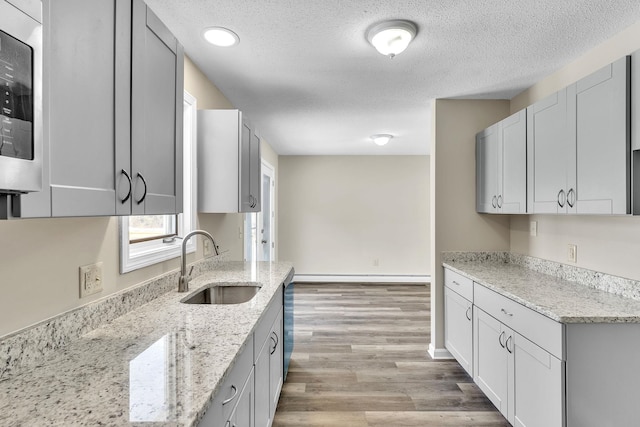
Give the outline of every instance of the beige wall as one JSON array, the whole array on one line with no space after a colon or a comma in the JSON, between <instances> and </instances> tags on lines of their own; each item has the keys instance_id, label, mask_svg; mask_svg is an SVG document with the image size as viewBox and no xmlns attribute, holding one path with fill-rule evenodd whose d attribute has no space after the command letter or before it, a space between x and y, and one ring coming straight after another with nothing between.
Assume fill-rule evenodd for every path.
<instances>
[{"instance_id":1,"label":"beige wall","mask_svg":"<svg viewBox=\"0 0 640 427\"><path fill-rule=\"evenodd\" d=\"M279 223L280 258L293 262L298 274L407 275L431 275L429 260L429 231L428 227L429 209L429 160L427 156L280 156ZM374 266L374 259L379 259L379 266Z\"/></svg>"},{"instance_id":2,"label":"beige wall","mask_svg":"<svg viewBox=\"0 0 640 427\"><path fill-rule=\"evenodd\" d=\"M0 336L4 335L103 297L179 267L178 258L122 275L119 272L119 250L118 219L114 217L94 218L71 218L0 221L0 293ZM222 249L230 251L231 259L242 259L242 237L238 233L237 225L242 226L241 215L199 215L200 226L211 232ZM198 99L198 108L232 108L231 103L202 74L189 59L185 57L185 89ZM104 292L79 300L78 266L103 261ZM189 261L203 257L199 246L197 254L189 256Z\"/></svg>"},{"instance_id":3,"label":"beige wall","mask_svg":"<svg viewBox=\"0 0 640 427\"><path fill-rule=\"evenodd\" d=\"M497 215L478 215L475 209L475 133L509 115L509 101L455 100L437 100L432 103L431 173L431 249L430 253L432 269L431 302L431 340L430 349L433 353L444 349L443 286L441 251L501 251L509 249L509 217Z\"/></svg>"},{"instance_id":4,"label":"beige wall","mask_svg":"<svg viewBox=\"0 0 640 427\"><path fill-rule=\"evenodd\" d=\"M529 216L514 216L511 221L511 251L565 263L567 263L567 244L577 244L577 265L583 267L621 276L640 280L640 265L637 261L637 255L640 251L640 218L632 217L616 217L598 216L584 217L572 216L533 215ZM517 111L558 90L625 55L640 49L640 21L587 53L517 96L511 102L511 111ZM538 221L538 237L529 237L529 221Z\"/></svg>"}]
</instances>

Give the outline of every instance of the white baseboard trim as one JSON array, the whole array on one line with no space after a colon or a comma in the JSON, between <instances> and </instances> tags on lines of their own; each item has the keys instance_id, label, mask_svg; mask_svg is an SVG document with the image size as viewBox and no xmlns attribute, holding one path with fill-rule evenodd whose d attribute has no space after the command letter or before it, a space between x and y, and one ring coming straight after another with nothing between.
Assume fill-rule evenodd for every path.
<instances>
[{"instance_id":1,"label":"white baseboard trim","mask_svg":"<svg viewBox=\"0 0 640 427\"><path fill-rule=\"evenodd\" d=\"M435 348L434 344L430 343L428 348L428 352L429 356L433 359L454 359L453 355L445 348L438 348L440 349Z\"/></svg>"},{"instance_id":2,"label":"white baseboard trim","mask_svg":"<svg viewBox=\"0 0 640 427\"><path fill-rule=\"evenodd\" d=\"M426 284L431 282L431 276L427 275L333 275L329 274L325 275L301 274L296 274L294 277L294 282L319 283L409 283Z\"/></svg>"}]
</instances>

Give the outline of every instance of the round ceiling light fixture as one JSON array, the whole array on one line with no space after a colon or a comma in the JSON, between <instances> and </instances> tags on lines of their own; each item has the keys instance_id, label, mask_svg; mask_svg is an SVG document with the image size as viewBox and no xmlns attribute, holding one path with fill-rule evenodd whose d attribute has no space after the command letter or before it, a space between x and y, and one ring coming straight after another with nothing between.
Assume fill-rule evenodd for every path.
<instances>
[{"instance_id":1,"label":"round ceiling light fixture","mask_svg":"<svg viewBox=\"0 0 640 427\"><path fill-rule=\"evenodd\" d=\"M379 23L371 27L367 32L367 40L375 47L378 52L391 58L404 51L417 33L417 28L414 23L406 20L392 20Z\"/></svg>"},{"instance_id":2,"label":"round ceiling light fixture","mask_svg":"<svg viewBox=\"0 0 640 427\"><path fill-rule=\"evenodd\" d=\"M388 134L377 134L371 136L372 141L379 146L383 146L387 144L393 137L392 135Z\"/></svg>"},{"instance_id":3,"label":"round ceiling light fixture","mask_svg":"<svg viewBox=\"0 0 640 427\"><path fill-rule=\"evenodd\" d=\"M223 47L230 47L234 46L238 44L240 40L236 33L226 28L222 27L210 27L203 30L202 37L208 42L216 46Z\"/></svg>"}]
</instances>

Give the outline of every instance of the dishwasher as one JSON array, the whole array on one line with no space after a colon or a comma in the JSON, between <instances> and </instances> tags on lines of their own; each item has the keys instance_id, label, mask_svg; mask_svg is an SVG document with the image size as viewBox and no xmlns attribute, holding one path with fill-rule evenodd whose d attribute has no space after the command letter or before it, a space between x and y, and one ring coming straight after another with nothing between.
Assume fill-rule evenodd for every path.
<instances>
[{"instance_id":1,"label":"dishwasher","mask_svg":"<svg viewBox=\"0 0 640 427\"><path fill-rule=\"evenodd\" d=\"M294 284L293 282L294 272L293 268L283 283L284 300L283 317L284 357L284 380L286 380L289 365L294 346Z\"/></svg>"}]
</instances>

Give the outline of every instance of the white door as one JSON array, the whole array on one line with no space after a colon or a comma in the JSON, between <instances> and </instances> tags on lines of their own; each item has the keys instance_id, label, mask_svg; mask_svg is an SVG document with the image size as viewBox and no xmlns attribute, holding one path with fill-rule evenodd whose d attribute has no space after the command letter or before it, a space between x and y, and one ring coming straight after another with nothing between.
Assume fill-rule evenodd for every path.
<instances>
[{"instance_id":1,"label":"white door","mask_svg":"<svg viewBox=\"0 0 640 427\"><path fill-rule=\"evenodd\" d=\"M262 159L261 176L261 208L260 212L254 213L248 213L245 215L244 238L244 255L245 261L273 261L275 258L275 169L267 162Z\"/></svg>"}]
</instances>

